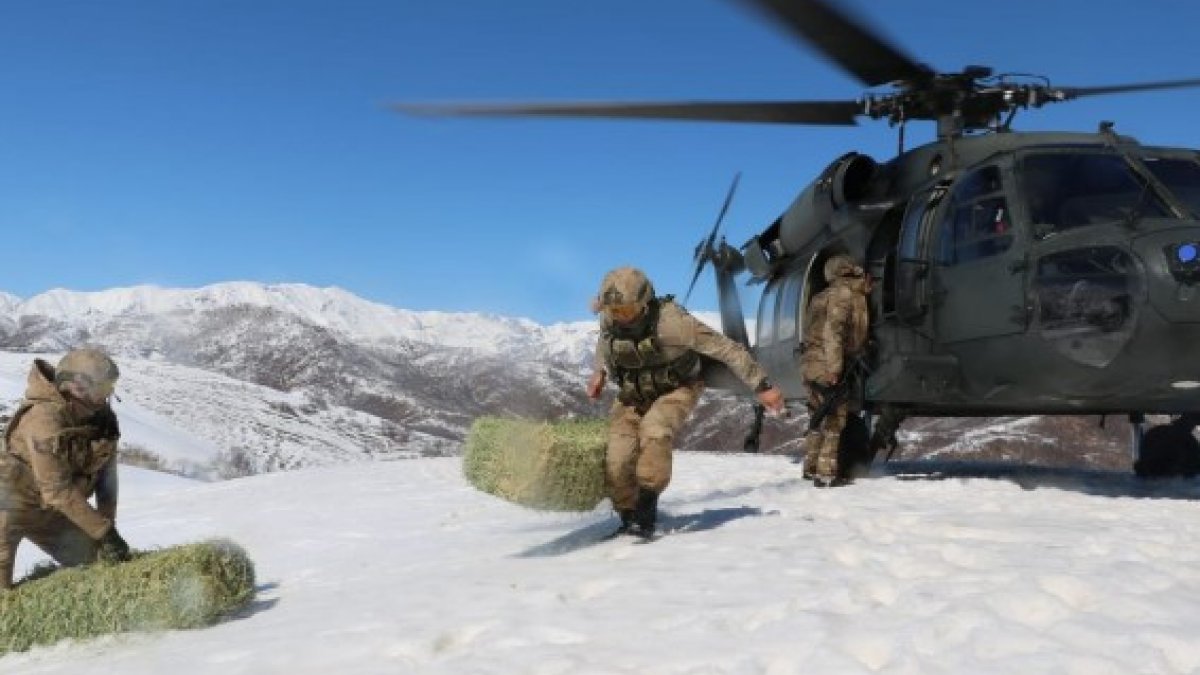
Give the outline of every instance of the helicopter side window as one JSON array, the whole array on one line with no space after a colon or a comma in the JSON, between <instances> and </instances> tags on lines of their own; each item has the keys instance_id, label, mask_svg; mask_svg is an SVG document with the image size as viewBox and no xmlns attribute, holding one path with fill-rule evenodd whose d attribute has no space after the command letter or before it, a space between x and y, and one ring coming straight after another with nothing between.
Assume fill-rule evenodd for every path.
<instances>
[{"instance_id":1,"label":"helicopter side window","mask_svg":"<svg viewBox=\"0 0 1200 675\"><path fill-rule=\"evenodd\" d=\"M1168 209L1151 187L1136 174L1123 156L1111 153L1079 153L1060 152L1027 155L1023 160L1020 171L1026 203L1036 233L1043 237L1072 228L1121 221L1134 216L1169 217Z\"/></svg>"},{"instance_id":2,"label":"helicopter side window","mask_svg":"<svg viewBox=\"0 0 1200 675\"><path fill-rule=\"evenodd\" d=\"M775 320L777 300L781 283L777 281L768 286L764 291L761 299L757 324L757 344L761 346L775 342Z\"/></svg>"},{"instance_id":3,"label":"helicopter side window","mask_svg":"<svg viewBox=\"0 0 1200 675\"><path fill-rule=\"evenodd\" d=\"M785 341L794 338L797 333L801 297L801 293L804 285L804 278L802 274L797 273L787 277L780 295L778 315L777 337L779 341Z\"/></svg>"},{"instance_id":4,"label":"helicopter side window","mask_svg":"<svg viewBox=\"0 0 1200 675\"><path fill-rule=\"evenodd\" d=\"M1179 158L1143 157L1143 161L1157 179L1163 183L1194 215L1200 216L1200 163L1190 159Z\"/></svg>"},{"instance_id":5,"label":"helicopter side window","mask_svg":"<svg viewBox=\"0 0 1200 675\"><path fill-rule=\"evenodd\" d=\"M950 266L996 255L1008 249L1012 243L1011 220L998 167L990 166L967 175L955 185L950 205L938 233L935 255L938 264Z\"/></svg>"}]
</instances>

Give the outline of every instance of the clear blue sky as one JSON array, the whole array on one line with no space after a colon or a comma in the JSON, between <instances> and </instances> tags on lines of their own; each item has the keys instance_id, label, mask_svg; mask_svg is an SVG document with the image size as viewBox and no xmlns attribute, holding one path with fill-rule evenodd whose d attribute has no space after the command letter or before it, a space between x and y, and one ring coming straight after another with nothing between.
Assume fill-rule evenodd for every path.
<instances>
[{"instance_id":1,"label":"clear blue sky","mask_svg":"<svg viewBox=\"0 0 1200 675\"><path fill-rule=\"evenodd\" d=\"M863 93L857 82L733 0L438 0L105 0L16 0L0 4L0 220L5 239L0 289L26 297L54 287L89 290L145 283L186 287L237 279L340 286L367 298L410 309L491 312L548 322L588 318L586 304L604 270L619 264L642 265L662 292L684 292L693 245L709 230L734 172L745 174L725 228L737 245L773 219L828 160L852 148L885 160L895 148L894 132L878 122L850 128L621 121L416 119L388 112L386 102L590 99L852 99ZM977 62L1005 71L1045 73L1057 84L1082 86L1200 76L1200 3L1177 0L1059 0L858 2L849 5L913 57L946 72ZM1020 128L1092 130L1100 119L1115 119L1118 130L1157 144L1200 146L1200 90L1093 98L1018 116ZM690 305L698 309L715 308L711 281L705 277ZM924 124L910 129L910 143L933 135Z\"/></svg>"}]
</instances>

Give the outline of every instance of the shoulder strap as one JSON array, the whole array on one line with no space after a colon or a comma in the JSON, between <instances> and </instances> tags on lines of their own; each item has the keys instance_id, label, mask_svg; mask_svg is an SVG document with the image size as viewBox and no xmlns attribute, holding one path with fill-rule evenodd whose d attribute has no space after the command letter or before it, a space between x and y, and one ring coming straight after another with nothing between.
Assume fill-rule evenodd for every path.
<instances>
[{"instance_id":1,"label":"shoulder strap","mask_svg":"<svg viewBox=\"0 0 1200 675\"><path fill-rule=\"evenodd\" d=\"M9 446L9 440L11 435L16 428L19 421L26 413L34 407L35 403L27 401L23 401L18 408L9 421L5 429L3 437L5 451L7 451Z\"/></svg>"}]
</instances>

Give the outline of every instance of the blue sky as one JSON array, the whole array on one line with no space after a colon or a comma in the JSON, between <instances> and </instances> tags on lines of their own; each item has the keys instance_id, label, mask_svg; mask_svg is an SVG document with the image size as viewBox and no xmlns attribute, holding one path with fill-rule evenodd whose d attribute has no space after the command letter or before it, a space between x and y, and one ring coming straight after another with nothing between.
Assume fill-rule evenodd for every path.
<instances>
[{"instance_id":1,"label":"blue sky","mask_svg":"<svg viewBox=\"0 0 1200 675\"><path fill-rule=\"evenodd\" d=\"M774 219L825 163L852 148L884 160L895 150L895 132L876 122L850 128L613 121L421 119L396 115L383 107L389 102L608 99L854 99L863 92L856 81L733 0L608 0L597 4L550 0L344 0L162 0L0 2L0 224L6 237L0 289L25 297L56 287L91 290L145 283L190 287L233 279L335 285L376 301L416 310L482 311L550 322L588 318L587 303L605 269L621 264L642 265L662 292L682 293L690 276L690 250L710 229L733 173L743 171L742 184L724 228L737 245ZM1173 1L1054 0L977 3L946 0L858 1L849 5L914 58L946 72L973 63L1049 76L1057 84L1082 86L1200 76L1200 3ZM1200 90L1092 98L1017 116L1019 128L1092 130L1100 119L1115 119L1118 130L1154 144L1199 146ZM704 278L689 305L698 310L715 308L711 280ZM911 127L909 142L931 138L931 127Z\"/></svg>"}]
</instances>

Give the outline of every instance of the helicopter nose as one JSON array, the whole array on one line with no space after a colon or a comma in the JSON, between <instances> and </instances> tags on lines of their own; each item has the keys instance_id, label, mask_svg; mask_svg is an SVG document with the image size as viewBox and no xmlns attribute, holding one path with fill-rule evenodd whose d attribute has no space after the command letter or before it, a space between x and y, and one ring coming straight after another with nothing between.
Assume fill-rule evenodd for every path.
<instances>
[{"instance_id":1,"label":"helicopter nose","mask_svg":"<svg viewBox=\"0 0 1200 675\"><path fill-rule=\"evenodd\" d=\"M1173 277L1183 283L1193 284L1200 280L1200 240L1196 241L1185 241L1178 243L1167 244L1164 248L1168 269Z\"/></svg>"},{"instance_id":2,"label":"helicopter nose","mask_svg":"<svg viewBox=\"0 0 1200 675\"><path fill-rule=\"evenodd\" d=\"M1135 250L1147 268L1147 291L1151 305L1169 321L1191 323L1200 321L1200 223L1193 223L1187 227L1176 227L1154 231L1137 238L1134 243Z\"/></svg>"}]
</instances>

